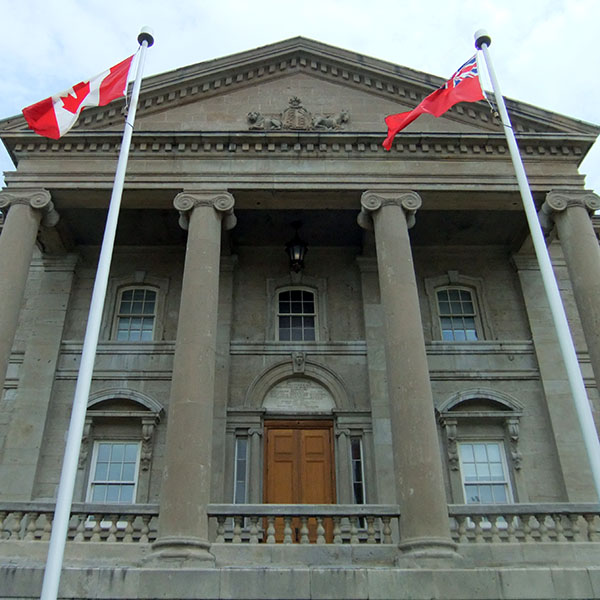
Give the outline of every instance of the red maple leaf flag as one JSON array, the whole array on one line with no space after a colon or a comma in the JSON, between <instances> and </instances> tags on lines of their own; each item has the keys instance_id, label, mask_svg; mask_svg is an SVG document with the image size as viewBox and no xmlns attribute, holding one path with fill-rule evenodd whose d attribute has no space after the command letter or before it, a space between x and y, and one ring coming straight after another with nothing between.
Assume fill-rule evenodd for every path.
<instances>
[{"instance_id":1,"label":"red maple leaf flag","mask_svg":"<svg viewBox=\"0 0 600 600\"><path fill-rule=\"evenodd\" d=\"M443 86L429 95L416 107L410 111L387 116L385 120L388 127L388 134L382 145L386 150L390 150L396 134L406 127L422 114L429 113L436 117L440 116L456 104L463 101L474 102L485 99L480 83L478 73L477 59L476 54L461 66Z\"/></svg>"},{"instance_id":2,"label":"red maple leaf flag","mask_svg":"<svg viewBox=\"0 0 600 600\"><path fill-rule=\"evenodd\" d=\"M81 82L75 85L70 89L45 99L22 110L23 114L31 129L36 133L56 140L68 132L74 125L82 109L86 107L106 105L115 99L125 95L128 75L133 55L118 64L87 81Z\"/></svg>"}]
</instances>

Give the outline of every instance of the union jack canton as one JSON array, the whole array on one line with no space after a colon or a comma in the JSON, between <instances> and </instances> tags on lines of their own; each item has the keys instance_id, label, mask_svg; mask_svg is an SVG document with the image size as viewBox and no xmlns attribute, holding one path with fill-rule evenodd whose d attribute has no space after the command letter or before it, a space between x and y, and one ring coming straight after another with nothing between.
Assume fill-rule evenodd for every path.
<instances>
[{"instance_id":1,"label":"union jack canton","mask_svg":"<svg viewBox=\"0 0 600 600\"><path fill-rule=\"evenodd\" d=\"M477 56L475 55L464 63L452 76L444 85L443 87L447 89L451 89L456 87L465 79L478 77L478 73Z\"/></svg>"}]
</instances>

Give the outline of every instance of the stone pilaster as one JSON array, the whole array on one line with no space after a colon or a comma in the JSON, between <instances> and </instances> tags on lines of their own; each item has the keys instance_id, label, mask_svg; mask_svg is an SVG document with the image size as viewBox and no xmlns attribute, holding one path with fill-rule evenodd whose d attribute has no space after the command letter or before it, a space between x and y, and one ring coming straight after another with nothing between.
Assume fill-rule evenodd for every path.
<instances>
[{"instance_id":1,"label":"stone pilaster","mask_svg":"<svg viewBox=\"0 0 600 600\"><path fill-rule=\"evenodd\" d=\"M581 191L550 191L541 209L540 220L547 230L553 221L555 223L573 289L574 298L577 306L597 387L600 389L600 309L600 247L590 217L593 212L600 209L600 198L591 192Z\"/></svg>"},{"instance_id":2,"label":"stone pilaster","mask_svg":"<svg viewBox=\"0 0 600 600\"><path fill-rule=\"evenodd\" d=\"M8 211L0 237L0 310L0 396L3 389L8 364L16 330L34 247L40 223L46 226L54 226L58 221L58 214L54 209L49 191L42 189L33 190L3 191L0 194L0 211Z\"/></svg>"},{"instance_id":3,"label":"stone pilaster","mask_svg":"<svg viewBox=\"0 0 600 600\"><path fill-rule=\"evenodd\" d=\"M166 452L160 504L159 537L154 546L154 558L186 561L215 561L209 549L207 506L210 501L216 354L220 251L222 226L232 227L236 224L233 212L234 198L226 192L193 192L179 193L173 204L180 213L180 224L188 230L188 234L167 426Z\"/></svg>"},{"instance_id":4,"label":"stone pilaster","mask_svg":"<svg viewBox=\"0 0 600 600\"><path fill-rule=\"evenodd\" d=\"M383 192L367 191L362 195L360 225L368 227L371 218L374 226L380 289L386 327L385 346L396 486L401 511L400 532L400 548L415 555L432 556L454 556L455 546L450 536L447 504L443 481L440 449L438 439L417 288L408 230L416 211L421 205L421 198L413 191Z\"/></svg>"}]
</instances>

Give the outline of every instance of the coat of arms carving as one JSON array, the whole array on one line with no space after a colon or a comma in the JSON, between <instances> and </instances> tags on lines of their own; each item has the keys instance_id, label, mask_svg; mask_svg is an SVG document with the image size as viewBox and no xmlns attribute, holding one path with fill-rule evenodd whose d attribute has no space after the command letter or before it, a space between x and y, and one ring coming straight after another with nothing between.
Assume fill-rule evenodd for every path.
<instances>
[{"instance_id":1,"label":"coat of arms carving","mask_svg":"<svg viewBox=\"0 0 600 600\"><path fill-rule=\"evenodd\" d=\"M289 99L289 106L278 114L263 114L257 111L250 111L247 116L247 120L249 125L249 130L341 130L349 120L349 114L346 109L334 114L324 114L312 115L307 109L302 106L302 101L295 96Z\"/></svg>"}]
</instances>

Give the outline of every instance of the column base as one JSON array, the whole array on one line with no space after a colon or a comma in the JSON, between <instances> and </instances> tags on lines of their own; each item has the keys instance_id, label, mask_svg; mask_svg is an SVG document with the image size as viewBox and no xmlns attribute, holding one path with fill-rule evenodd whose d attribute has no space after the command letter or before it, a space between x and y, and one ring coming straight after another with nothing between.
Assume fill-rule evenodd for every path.
<instances>
[{"instance_id":1,"label":"column base","mask_svg":"<svg viewBox=\"0 0 600 600\"><path fill-rule=\"evenodd\" d=\"M463 559L457 551L457 544L448 538L426 537L422 538L413 538L401 541L398 546L402 553L400 560L405 557L412 559L438 559L454 561L459 561Z\"/></svg>"},{"instance_id":2,"label":"column base","mask_svg":"<svg viewBox=\"0 0 600 600\"><path fill-rule=\"evenodd\" d=\"M152 545L152 551L148 556L145 562L149 565L158 565L166 562L180 566L192 567L195 566L211 566L215 564L215 557L210 551L210 543L206 540L198 538L190 538L175 536L170 536L157 539Z\"/></svg>"}]
</instances>

